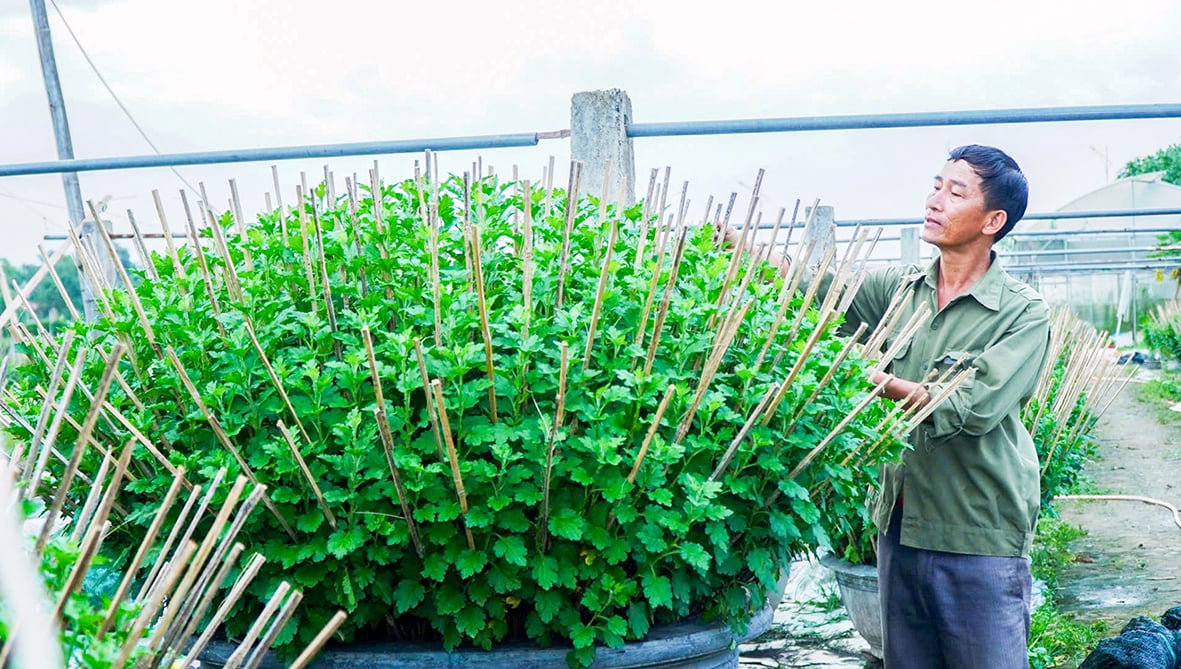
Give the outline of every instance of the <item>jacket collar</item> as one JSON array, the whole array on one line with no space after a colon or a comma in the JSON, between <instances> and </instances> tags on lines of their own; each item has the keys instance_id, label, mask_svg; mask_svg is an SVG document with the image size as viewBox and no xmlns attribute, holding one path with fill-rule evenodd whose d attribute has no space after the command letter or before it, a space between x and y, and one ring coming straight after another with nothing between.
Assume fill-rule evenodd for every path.
<instances>
[{"instance_id":1,"label":"jacket collar","mask_svg":"<svg viewBox=\"0 0 1181 669\"><path fill-rule=\"evenodd\" d=\"M999 311L1001 298L1007 274L999 262L995 251L990 251L990 265L985 275L980 278L962 297L970 296L983 306L994 311ZM938 283L939 259L937 256L924 271L915 266L915 271L907 275L904 280L912 285L921 279L932 291L937 290Z\"/></svg>"}]
</instances>

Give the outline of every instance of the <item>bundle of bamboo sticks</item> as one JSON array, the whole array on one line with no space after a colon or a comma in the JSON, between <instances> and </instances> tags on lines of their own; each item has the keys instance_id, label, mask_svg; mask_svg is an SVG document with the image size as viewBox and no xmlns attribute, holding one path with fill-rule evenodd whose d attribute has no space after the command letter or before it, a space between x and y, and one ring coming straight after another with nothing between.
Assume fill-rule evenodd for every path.
<instances>
[{"instance_id":1,"label":"bundle of bamboo sticks","mask_svg":"<svg viewBox=\"0 0 1181 669\"><path fill-rule=\"evenodd\" d=\"M226 489L224 468L207 484L189 482L183 467L173 467L173 481L163 499L158 502L151 524L127 566L96 635L96 641L110 633L126 603L139 609L129 626L115 666L126 666L133 660L137 668L171 667L182 654L181 667L189 667L214 635L266 559L255 552L243 567L240 558L246 547L237 538L249 515L265 496L265 486L255 483L247 494L248 477L240 476ZM0 448L0 514L15 528L19 505L35 496L51 500L46 510L31 523L40 526L27 553L6 550L6 559L15 561L32 574L55 533L69 527L69 538L79 543L79 556L51 610L27 599L37 594L6 591L4 598L10 622L9 633L0 648L0 667L14 651L27 658L40 653L34 667L63 667L61 654L44 646L45 630L58 630L66 602L80 587L110 529L123 483L130 478L129 464L138 440L133 438L119 448L107 448L92 439L93 429L104 411L113 411L105 399L124 349L118 343L108 356L102 379L91 395L90 407L73 446L62 452L56 438L72 393L81 386L81 353L69 364L72 336L65 334L45 404L28 444L17 443ZM303 597L285 583L279 586L247 635L240 641L227 667L257 667ZM344 619L342 612L328 624L292 666L305 666ZM90 488L83 505L66 510L70 489L79 478ZM92 447L103 456L98 471L81 472L84 454ZM44 475L50 456L66 464L63 473L50 482ZM236 568L242 570L227 594L221 592L229 573ZM172 512L184 489L188 496L178 514ZM18 538L4 545L21 546L27 542ZM135 582L139 583L138 594L131 594ZM224 494L219 505L212 501Z\"/></svg>"}]
</instances>

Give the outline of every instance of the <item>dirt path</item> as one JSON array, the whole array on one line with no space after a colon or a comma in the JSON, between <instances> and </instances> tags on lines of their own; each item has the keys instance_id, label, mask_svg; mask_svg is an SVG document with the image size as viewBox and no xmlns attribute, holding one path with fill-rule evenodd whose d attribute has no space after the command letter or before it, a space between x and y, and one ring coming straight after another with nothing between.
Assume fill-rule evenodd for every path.
<instances>
[{"instance_id":1,"label":"dirt path","mask_svg":"<svg viewBox=\"0 0 1181 669\"><path fill-rule=\"evenodd\" d=\"M1171 606L1181 605L1181 530L1174 522L1171 512L1162 507L1127 501L1059 501L1062 518L1085 529L1089 533L1071 546L1081 554L1081 561L1068 566L1061 575L1060 600L1064 611L1086 621L1103 620L1116 632L1134 615L1147 615L1155 620ZM1099 458L1088 466L1087 473L1092 479L1097 493L1147 496L1181 506L1181 428L1161 425L1153 407L1137 401L1134 383L1117 398L1097 426Z\"/></svg>"}]
</instances>

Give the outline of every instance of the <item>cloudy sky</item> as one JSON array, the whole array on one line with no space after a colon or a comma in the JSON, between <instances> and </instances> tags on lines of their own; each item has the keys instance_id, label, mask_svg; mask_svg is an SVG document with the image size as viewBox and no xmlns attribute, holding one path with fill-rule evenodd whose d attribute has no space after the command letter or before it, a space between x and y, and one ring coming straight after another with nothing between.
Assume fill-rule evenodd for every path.
<instances>
[{"instance_id":1,"label":"cloudy sky","mask_svg":"<svg viewBox=\"0 0 1181 669\"><path fill-rule=\"evenodd\" d=\"M49 17L77 158L153 153L91 69L66 28L67 23L107 81L159 149L165 153L567 129L570 97L576 91L618 87L629 92L637 122L1143 103L1181 103L1181 4L1170 0L818 1L696 3L670 0L523 0L434 2L259 0L55 0L66 22L49 2ZM1003 146L1021 163L1032 183L1031 212L1052 210L1114 177L1124 162L1181 140L1181 120L1135 121L636 139L637 175L670 165L677 184L688 179L692 201L748 191L758 168L766 168L763 193L769 216L778 207L819 198L836 208L837 218L915 216L947 149L970 141ZM56 153L28 2L0 0L0 164L52 160ZM59 176L0 177L0 256L32 262L43 235L62 233L66 214ZM80 174L84 199L109 197L116 228L126 229L126 209L146 228L156 218L149 194L157 188L178 217L181 178L165 169ZM236 178L250 210L258 211L271 184L270 163L178 168L189 184L206 183L215 206L228 198L227 179ZM551 154L562 164L570 155L565 141L546 141L535 149L483 151L482 160L505 172L514 164L535 180ZM322 175L323 161L279 163L289 202L300 171ZM379 157L386 176L409 176L414 156ZM441 169L460 173L476 158L474 153L442 154ZM372 158L331 160L337 175L365 172Z\"/></svg>"}]
</instances>

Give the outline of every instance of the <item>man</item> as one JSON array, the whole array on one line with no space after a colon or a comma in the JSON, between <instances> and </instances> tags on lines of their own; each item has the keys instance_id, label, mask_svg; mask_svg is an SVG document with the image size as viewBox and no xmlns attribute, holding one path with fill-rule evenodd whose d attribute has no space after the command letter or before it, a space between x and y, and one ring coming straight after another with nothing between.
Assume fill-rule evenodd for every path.
<instances>
[{"instance_id":1,"label":"man","mask_svg":"<svg viewBox=\"0 0 1181 669\"><path fill-rule=\"evenodd\" d=\"M1027 667L1031 580L1028 560L1039 509L1039 467L1033 440L1019 418L1043 367L1049 340L1049 311L1037 292L1007 275L991 249L1024 215L1028 197L1027 181L1014 160L997 148L969 144L951 151L927 198L921 238L939 248L939 258L926 268L899 266L876 269L867 276L846 315L846 327L877 326L896 291L911 291L910 312L927 303L934 315L873 381L887 380L884 396L926 405L941 387L926 380L951 368L972 370L964 381L910 437L914 448L905 453L902 464L883 466L881 494L873 515L880 531L878 564L886 669L956 668L1002 669ZM785 267L790 260L775 253L772 259ZM739 237L728 229L723 236L732 243Z\"/></svg>"}]
</instances>

